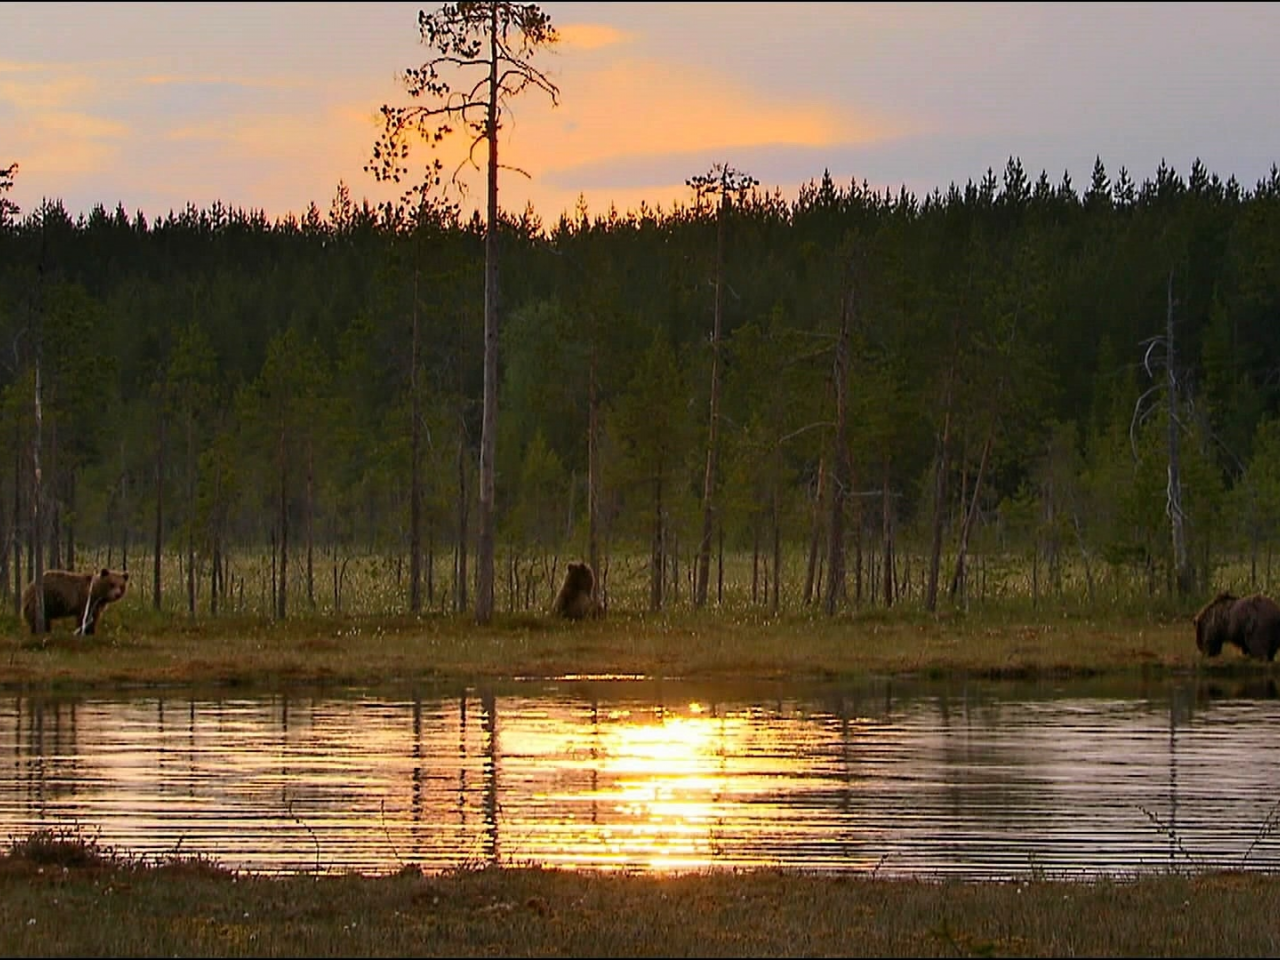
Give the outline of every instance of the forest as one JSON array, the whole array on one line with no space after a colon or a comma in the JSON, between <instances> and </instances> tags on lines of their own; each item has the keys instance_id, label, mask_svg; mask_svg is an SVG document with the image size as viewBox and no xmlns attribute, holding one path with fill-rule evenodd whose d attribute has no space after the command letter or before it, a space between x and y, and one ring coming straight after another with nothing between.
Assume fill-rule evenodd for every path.
<instances>
[{"instance_id":1,"label":"forest","mask_svg":"<svg viewBox=\"0 0 1280 960\"><path fill-rule=\"evenodd\" d=\"M825 612L909 604L927 610L1014 598L1155 599L1193 607L1219 586L1267 587L1280 507L1280 170L1250 188L1193 163L1184 175L1164 163L1142 182L1097 160L1087 186L1030 173L1012 156L1003 170L920 197L818 175L791 199L757 186L691 191L686 205L572 213L545 223L533 209L500 215L500 333L495 495L497 607L505 611L545 611L567 561L586 558L599 573L609 608L731 607ZM5 198L17 166L0 179L0 601L12 610L37 567L124 567L147 606L188 614L463 613L473 601L477 457L483 372L484 221L446 206L358 202L343 182L327 205L271 222L260 210L191 207L154 218L119 206L73 217L57 199L25 212Z\"/></svg>"}]
</instances>

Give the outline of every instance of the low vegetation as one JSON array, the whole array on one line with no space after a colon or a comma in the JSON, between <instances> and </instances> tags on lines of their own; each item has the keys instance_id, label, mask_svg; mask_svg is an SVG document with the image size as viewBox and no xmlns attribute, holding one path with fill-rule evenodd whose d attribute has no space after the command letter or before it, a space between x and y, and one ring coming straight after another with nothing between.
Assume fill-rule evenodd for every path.
<instances>
[{"instance_id":1,"label":"low vegetation","mask_svg":"<svg viewBox=\"0 0 1280 960\"><path fill-rule=\"evenodd\" d=\"M1208 665L1201 662L1189 616L1115 613L1103 618L1062 609L1053 614L1013 606L973 615L870 610L827 617L818 613L778 615L747 611L612 612L602 620L570 622L535 613L500 615L483 628L466 616L370 617L332 615L275 620L255 617L188 618L158 614L125 604L94 637L73 636L69 627L35 638L11 622L0 640L0 687L27 688L196 684L277 685L291 683L354 685L435 679L491 679L577 675L826 679L873 674L940 676L958 673L990 677L1081 676L1131 672L1258 669L1230 651Z\"/></svg>"},{"instance_id":2,"label":"low vegetation","mask_svg":"<svg viewBox=\"0 0 1280 960\"><path fill-rule=\"evenodd\" d=\"M0 952L7 956L694 956L1275 956L1277 948L1274 918L1280 908L1280 883L1271 877L1233 873L1077 882L1047 879L1013 883L894 881L765 871L661 877L536 869L464 869L434 877L410 869L382 877L339 875L267 877L232 873L199 858L144 862L105 848L80 835L40 833L12 843L0 860Z\"/></svg>"},{"instance_id":3,"label":"low vegetation","mask_svg":"<svg viewBox=\"0 0 1280 960\"><path fill-rule=\"evenodd\" d=\"M767 870L662 876L561 871L529 866L463 869L430 876L410 867L381 877L342 874L254 875L230 871L203 857L144 858L102 847L86 832L40 832L11 840L0 860L0 954L16 956L456 956L507 955L635 956L854 955L876 956L1275 955L1280 880L1259 873L1197 872L1081 880L1041 877L1018 883L925 882ZM607 619L570 622L535 613L505 613L483 628L467 616L379 617L328 615L279 621L261 617L192 618L149 610L135 600L120 604L99 635L79 638L66 629L35 639L9 620L0 643L0 685L14 691L185 685L383 684L424 679L489 679L593 674L837 679L868 674L1020 676L1208 673L1272 677L1273 666L1228 651L1211 663L1201 658L1184 611L1111 609L1099 616L1065 605L992 604L978 613L864 609L834 616L733 611L611 612Z\"/></svg>"}]
</instances>

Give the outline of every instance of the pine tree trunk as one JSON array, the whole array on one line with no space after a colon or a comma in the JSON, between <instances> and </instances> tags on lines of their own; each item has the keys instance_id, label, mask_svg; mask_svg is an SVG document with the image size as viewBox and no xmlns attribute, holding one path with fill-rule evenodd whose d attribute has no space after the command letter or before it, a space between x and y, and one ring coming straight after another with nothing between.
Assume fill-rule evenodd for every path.
<instances>
[{"instance_id":1,"label":"pine tree trunk","mask_svg":"<svg viewBox=\"0 0 1280 960\"><path fill-rule=\"evenodd\" d=\"M287 617L287 592L289 527L288 520L287 470L286 447L286 433L282 426L279 441L279 459L280 469L278 499L279 556L278 577L278 585L276 589L276 618L282 620Z\"/></svg>"},{"instance_id":2,"label":"pine tree trunk","mask_svg":"<svg viewBox=\"0 0 1280 960\"><path fill-rule=\"evenodd\" d=\"M926 610L936 611L944 520L947 503L947 475L949 470L951 409L953 370L948 375L944 401L943 422L938 441L935 460L934 509L932 525L932 538L925 601Z\"/></svg>"},{"instance_id":3,"label":"pine tree trunk","mask_svg":"<svg viewBox=\"0 0 1280 960\"><path fill-rule=\"evenodd\" d=\"M46 627L43 580L43 518L41 509L42 491L41 452L43 425L42 390L40 358L37 354L35 366L34 397L34 432L32 452L33 460L33 481L31 511L33 539L33 577L36 601L33 622L33 631L37 634L43 633Z\"/></svg>"},{"instance_id":4,"label":"pine tree trunk","mask_svg":"<svg viewBox=\"0 0 1280 960\"><path fill-rule=\"evenodd\" d=\"M882 590L885 608L891 607L895 601L894 590L894 565L893 516L890 487L890 459L886 453L882 463L882 543L883 583Z\"/></svg>"},{"instance_id":5,"label":"pine tree trunk","mask_svg":"<svg viewBox=\"0 0 1280 960\"><path fill-rule=\"evenodd\" d=\"M824 608L828 616L832 615L845 591L844 515L851 471L848 460L847 421L850 340L853 315L853 292L851 284L845 291L833 366L833 381L836 409L829 532L828 544L827 583L825 595Z\"/></svg>"},{"instance_id":6,"label":"pine tree trunk","mask_svg":"<svg viewBox=\"0 0 1280 960\"><path fill-rule=\"evenodd\" d=\"M1175 365L1173 275L1171 270L1168 277L1166 326L1167 354L1166 372L1168 397L1167 425L1168 445L1168 513L1170 517L1174 573L1174 585L1178 596L1185 596L1192 591L1192 578L1185 536L1180 470L1178 427L1179 406Z\"/></svg>"},{"instance_id":7,"label":"pine tree trunk","mask_svg":"<svg viewBox=\"0 0 1280 960\"><path fill-rule=\"evenodd\" d=\"M598 459L599 412L597 371L598 363L595 331L593 331L590 353L588 426L588 561L593 571L599 572L598 525L599 503L599 487L600 481Z\"/></svg>"},{"instance_id":8,"label":"pine tree trunk","mask_svg":"<svg viewBox=\"0 0 1280 960\"><path fill-rule=\"evenodd\" d=\"M969 507L963 519L957 552L956 561L950 586L950 597L954 601L961 595L966 583L967 549L974 520L977 513L982 486L994 438L994 424L985 441L977 474L975 479Z\"/></svg>"},{"instance_id":9,"label":"pine tree trunk","mask_svg":"<svg viewBox=\"0 0 1280 960\"><path fill-rule=\"evenodd\" d=\"M491 6L489 99L485 125L485 136L488 142L487 217L485 237L483 400L479 480L479 524L477 546L477 590L475 619L478 624L489 624L494 614L495 536L495 466L499 331L498 310L498 138L498 3Z\"/></svg>"},{"instance_id":10,"label":"pine tree trunk","mask_svg":"<svg viewBox=\"0 0 1280 960\"><path fill-rule=\"evenodd\" d=\"M454 612L463 612L468 606L469 581L468 580L469 496L466 473L466 454L465 434L460 427L458 454L458 514L454 593Z\"/></svg>"},{"instance_id":11,"label":"pine tree trunk","mask_svg":"<svg viewBox=\"0 0 1280 960\"><path fill-rule=\"evenodd\" d=\"M156 504L155 519L153 564L153 608L158 611L162 608L162 574L161 567L163 547L163 516L166 428L166 418L162 408L158 414L158 430L155 471ZM162 399L162 406L167 401Z\"/></svg>"},{"instance_id":12,"label":"pine tree trunk","mask_svg":"<svg viewBox=\"0 0 1280 960\"><path fill-rule=\"evenodd\" d=\"M194 419L192 412L188 409L186 422L187 530L186 552L187 556L187 602L189 618L194 618L196 613L195 535L196 486Z\"/></svg>"},{"instance_id":13,"label":"pine tree trunk","mask_svg":"<svg viewBox=\"0 0 1280 960\"><path fill-rule=\"evenodd\" d=\"M718 464L718 439L721 367L722 303L724 224L729 198L727 192L723 192L717 215L716 263L715 268L711 370L710 383L710 412L705 471L704 475L702 531L695 580L694 606L699 607L705 606L708 589L711 543L715 514L715 494Z\"/></svg>"},{"instance_id":14,"label":"pine tree trunk","mask_svg":"<svg viewBox=\"0 0 1280 960\"><path fill-rule=\"evenodd\" d=\"M824 496L826 483L826 475L825 458L819 458L818 475L812 515L811 534L809 542L805 585L803 599L806 606L813 602L817 581L817 571L819 548L821 538Z\"/></svg>"},{"instance_id":15,"label":"pine tree trunk","mask_svg":"<svg viewBox=\"0 0 1280 960\"><path fill-rule=\"evenodd\" d=\"M411 424L410 429L411 454L410 463L410 577L409 606L411 614L418 615L422 608L421 532L422 520L422 484L420 472L421 445L420 402L418 391L418 367L419 339L418 292L419 268L415 258L412 316L410 371Z\"/></svg>"}]
</instances>

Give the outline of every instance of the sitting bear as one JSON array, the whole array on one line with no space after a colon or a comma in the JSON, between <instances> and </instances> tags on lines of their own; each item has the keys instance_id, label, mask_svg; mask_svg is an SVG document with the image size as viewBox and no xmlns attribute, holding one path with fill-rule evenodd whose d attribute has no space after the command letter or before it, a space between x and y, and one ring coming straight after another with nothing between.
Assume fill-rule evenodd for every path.
<instances>
[{"instance_id":1,"label":"sitting bear","mask_svg":"<svg viewBox=\"0 0 1280 960\"><path fill-rule=\"evenodd\" d=\"M603 612L596 595L594 574L589 564L578 562L569 562L564 581L553 605L553 614L570 619L581 619L601 616Z\"/></svg>"},{"instance_id":2,"label":"sitting bear","mask_svg":"<svg viewBox=\"0 0 1280 960\"><path fill-rule=\"evenodd\" d=\"M93 635L106 606L121 599L125 595L129 578L128 571L116 572L104 567L98 572L84 573L62 570L48 570L43 574L45 631L50 632L52 621L62 618L75 618L77 623L75 634ZM36 631L36 584L33 580L24 591L22 599L23 616L32 632Z\"/></svg>"}]
</instances>

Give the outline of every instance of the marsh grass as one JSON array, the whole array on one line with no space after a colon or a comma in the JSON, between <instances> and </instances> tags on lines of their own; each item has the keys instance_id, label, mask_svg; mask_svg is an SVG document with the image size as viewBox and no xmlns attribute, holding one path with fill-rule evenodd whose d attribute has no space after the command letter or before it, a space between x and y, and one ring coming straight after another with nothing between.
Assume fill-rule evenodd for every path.
<instances>
[{"instance_id":1,"label":"marsh grass","mask_svg":"<svg viewBox=\"0 0 1280 960\"><path fill-rule=\"evenodd\" d=\"M7 956L677 956L1275 956L1280 882L1269 876L1231 872L1081 880L1047 878L1003 883L900 881L767 870L666 876L586 873L529 868L461 869L431 877L411 868L372 878L345 874L258 876L223 870L205 860L173 857L145 863L70 833L15 840L0 858L0 954Z\"/></svg>"},{"instance_id":2,"label":"marsh grass","mask_svg":"<svg viewBox=\"0 0 1280 960\"><path fill-rule=\"evenodd\" d=\"M122 605L96 636L79 638L61 624L49 635L33 638L13 620L0 621L0 687L208 685L373 684L406 681L560 677L568 675L824 679L880 674L940 677L956 674L990 677L1095 676L1113 673L1201 671L1209 675L1271 676L1272 665L1247 661L1229 650L1213 662L1201 660L1188 620L1180 616L1037 611L1014 605L971 613L867 610L827 616L812 612L772 616L756 611L613 612L599 621L565 622L540 613L499 614L490 625L478 626L468 615L395 616L315 615L276 620L254 616L189 617Z\"/></svg>"}]
</instances>

